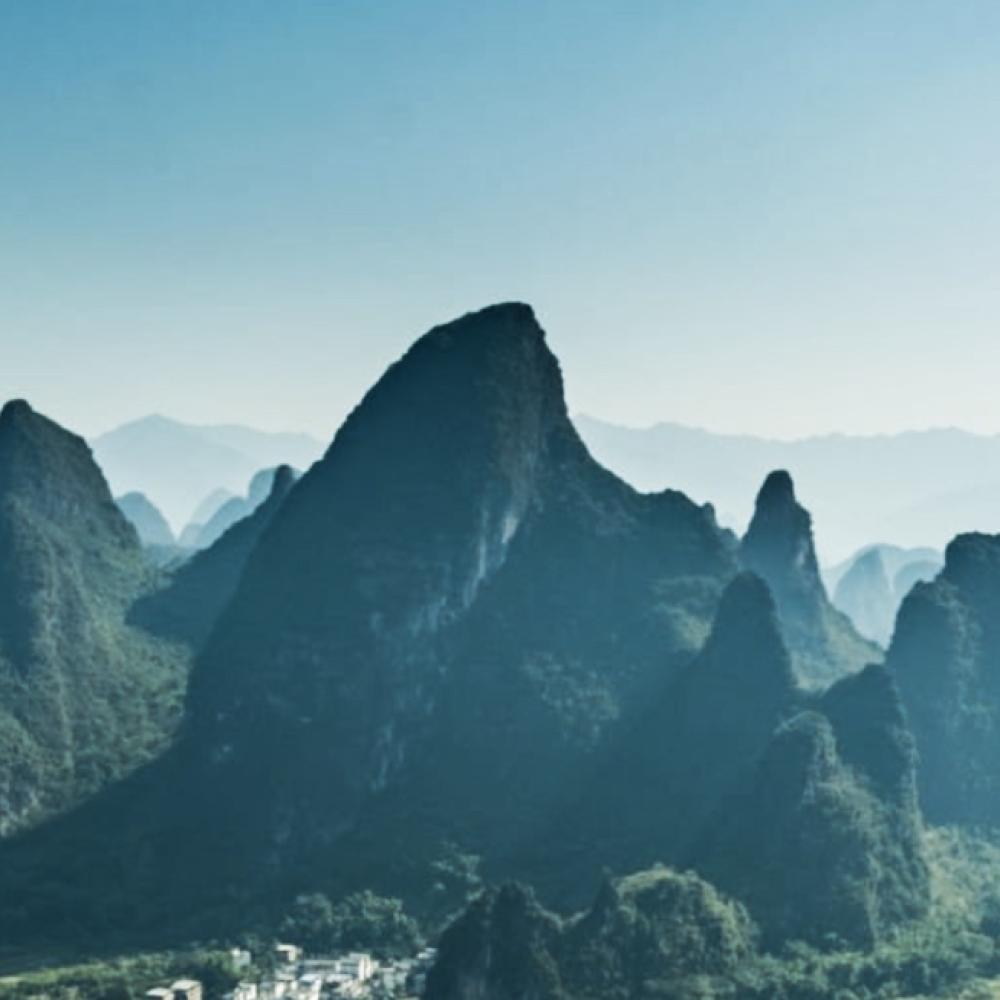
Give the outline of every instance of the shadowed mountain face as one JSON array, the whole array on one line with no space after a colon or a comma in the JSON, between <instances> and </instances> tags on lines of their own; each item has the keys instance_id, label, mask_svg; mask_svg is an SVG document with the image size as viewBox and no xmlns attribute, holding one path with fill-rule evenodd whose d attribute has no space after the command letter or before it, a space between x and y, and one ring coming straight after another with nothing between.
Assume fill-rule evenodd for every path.
<instances>
[{"instance_id":1,"label":"shadowed mountain face","mask_svg":"<svg viewBox=\"0 0 1000 1000\"><path fill-rule=\"evenodd\" d=\"M753 518L741 544L740 555L744 565L765 580L774 596L786 641L792 654L794 667L801 682L811 686L824 685L881 657L878 648L858 635L848 618L830 604L822 582L814 548L810 515L796 500L793 483L787 472L777 470L767 477L758 495Z\"/></svg>"},{"instance_id":2,"label":"shadowed mountain face","mask_svg":"<svg viewBox=\"0 0 1000 1000\"><path fill-rule=\"evenodd\" d=\"M887 662L897 676L921 755L920 790L922 805L931 820L943 823L997 824L1000 820L1000 651L1000 537L972 534L959 536L947 547L944 570L931 582L917 583L902 605Z\"/></svg>"},{"instance_id":3,"label":"shadowed mountain face","mask_svg":"<svg viewBox=\"0 0 1000 1000\"><path fill-rule=\"evenodd\" d=\"M162 587L137 601L129 613L129 620L154 634L186 643L196 650L203 645L210 631L235 592L247 559L263 532L270 523L296 481L296 475L288 466L267 472L270 494L249 515L236 521L209 547L197 553L174 570Z\"/></svg>"},{"instance_id":4,"label":"shadowed mountain face","mask_svg":"<svg viewBox=\"0 0 1000 1000\"><path fill-rule=\"evenodd\" d=\"M179 719L188 659L180 650L124 625L127 604L146 583L148 572L136 532L117 508L85 442L32 411L26 402L10 402L0 411L0 833L6 833L67 807L139 765L165 746Z\"/></svg>"},{"instance_id":5,"label":"shadowed mountain face","mask_svg":"<svg viewBox=\"0 0 1000 1000\"><path fill-rule=\"evenodd\" d=\"M537 840L542 852L522 862L533 882L571 905L579 905L604 865L622 872L660 862L676 864L686 861L707 820L739 785L747 781L776 728L801 700L767 585L750 572L736 576L723 593L709 638L691 664L666 682L626 726L592 772L586 772L572 792L573 802L560 811L555 827ZM550 878L567 855L580 864L577 882L565 893Z\"/></svg>"}]
</instances>

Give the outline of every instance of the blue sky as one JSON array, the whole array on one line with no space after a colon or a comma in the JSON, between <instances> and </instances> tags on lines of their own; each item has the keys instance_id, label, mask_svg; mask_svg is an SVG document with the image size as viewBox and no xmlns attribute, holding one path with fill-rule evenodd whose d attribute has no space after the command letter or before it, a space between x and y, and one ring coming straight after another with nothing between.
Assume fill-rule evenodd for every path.
<instances>
[{"instance_id":1,"label":"blue sky","mask_svg":"<svg viewBox=\"0 0 1000 1000\"><path fill-rule=\"evenodd\" d=\"M68 425L90 434L152 410L195 421L231 420L329 435L367 386L425 328L492 301L522 298L534 304L564 365L571 408L632 425L664 420L789 437L826 430L877 432L939 424L1000 432L1000 280L1000 59L1000 5L993 0L673 1L658 2L390 0L9 0L0 14L0 397L23 396Z\"/></svg>"}]
</instances>

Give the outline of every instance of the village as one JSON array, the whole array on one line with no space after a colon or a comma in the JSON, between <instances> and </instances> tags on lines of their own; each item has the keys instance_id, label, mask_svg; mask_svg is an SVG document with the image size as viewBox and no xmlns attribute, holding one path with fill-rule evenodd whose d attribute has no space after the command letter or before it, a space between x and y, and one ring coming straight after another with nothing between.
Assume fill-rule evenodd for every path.
<instances>
[{"instance_id":1,"label":"village","mask_svg":"<svg viewBox=\"0 0 1000 1000\"><path fill-rule=\"evenodd\" d=\"M194 979L180 979L167 986L152 988L145 992L145 1000L339 1000L343 998L366 1000L416 1000L423 995L427 974L436 956L435 948L426 948L407 958L385 960L376 958L366 952L350 952L338 955L306 957L299 945L280 943L274 946L273 971L259 977L249 975L221 998L206 996L202 983ZM253 955L245 949L233 948L230 953L234 970L250 972L255 968Z\"/></svg>"}]
</instances>

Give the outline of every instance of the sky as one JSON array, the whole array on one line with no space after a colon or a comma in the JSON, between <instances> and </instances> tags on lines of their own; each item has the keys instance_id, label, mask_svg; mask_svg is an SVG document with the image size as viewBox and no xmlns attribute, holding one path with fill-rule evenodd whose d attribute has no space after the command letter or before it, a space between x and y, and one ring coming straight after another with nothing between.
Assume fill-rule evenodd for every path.
<instances>
[{"instance_id":1,"label":"sky","mask_svg":"<svg viewBox=\"0 0 1000 1000\"><path fill-rule=\"evenodd\" d=\"M1000 433L1000 127L1000 5L993 0L786 0L502 0L87 0L10 0L0 4L0 398L21 397L80 433L93 434L152 411L196 422L231 421L329 436L371 383L425 329L491 302L520 299L533 304L563 365L571 410L634 426L666 421L788 438L829 431L872 433L946 425Z\"/></svg>"}]
</instances>

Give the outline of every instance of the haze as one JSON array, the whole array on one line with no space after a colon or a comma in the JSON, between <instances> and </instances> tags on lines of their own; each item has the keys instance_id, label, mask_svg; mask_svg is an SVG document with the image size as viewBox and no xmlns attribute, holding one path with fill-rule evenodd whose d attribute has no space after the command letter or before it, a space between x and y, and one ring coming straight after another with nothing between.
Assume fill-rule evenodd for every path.
<instances>
[{"instance_id":1,"label":"haze","mask_svg":"<svg viewBox=\"0 0 1000 1000\"><path fill-rule=\"evenodd\" d=\"M169 4L35 0L0 8L0 212L5 238L0 245L0 398L22 396L69 427L91 435L153 410L185 420L302 429L325 439L378 375L424 329L493 300L524 299L534 304L564 365L571 408L633 426L664 420L789 438L824 431L875 432L942 424L996 432L999 211L997 192L1000 6L990 2L689 3L524 2L520 4L176 1Z\"/></svg>"}]
</instances>

